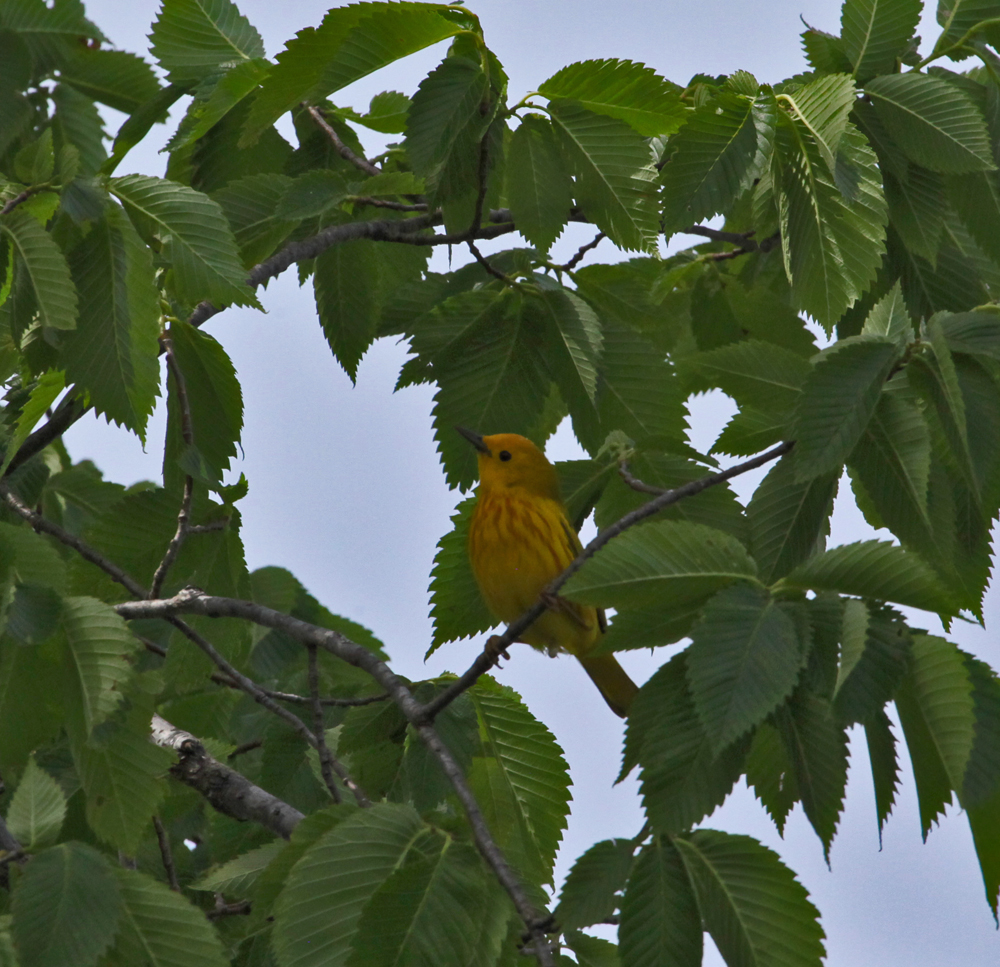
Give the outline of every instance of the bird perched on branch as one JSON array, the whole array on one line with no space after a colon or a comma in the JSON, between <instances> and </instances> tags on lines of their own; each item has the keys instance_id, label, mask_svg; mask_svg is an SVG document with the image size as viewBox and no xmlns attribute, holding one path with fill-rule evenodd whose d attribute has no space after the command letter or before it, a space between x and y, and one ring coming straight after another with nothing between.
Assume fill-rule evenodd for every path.
<instances>
[{"instance_id":1,"label":"bird perched on branch","mask_svg":"<svg viewBox=\"0 0 1000 967\"><path fill-rule=\"evenodd\" d=\"M480 481L477 503L470 522L468 551L472 570L487 606L497 619L509 624L542 598L548 608L518 639L553 655L562 650L576 656L615 714L625 717L638 688L612 655L589 655L606 628L604 611L545 594L545 587L571 563L582 547L561 500L556 469L530 440L516 434L480 435L464 428L455 428L477 449Z\"/></svg>"}]
</instances>

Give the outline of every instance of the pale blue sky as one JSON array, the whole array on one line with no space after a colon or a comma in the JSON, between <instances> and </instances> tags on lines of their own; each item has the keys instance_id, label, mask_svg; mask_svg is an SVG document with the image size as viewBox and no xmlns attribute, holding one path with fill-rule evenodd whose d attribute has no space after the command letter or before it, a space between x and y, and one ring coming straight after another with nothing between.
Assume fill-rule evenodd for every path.
<instances>
[{"instance_id":1,"label":"pale blue sky","mask_svg":"<svg viewBox=\"0 0 1000 967\"><path fill-rule=\"evenodd\" d=\"M415 387L391 394L406 349L383 340L364 357L355 388L332 358L318 328L310 286L300 290L291 271L261 294L267 313L228 309L206 326L232 356L242 381L246 403L245 457L236 468L250 478L250 495L241 503L248 563L286 565L329 608L370 626L385 642L397 671L415 677L465 669L477 649L468 641L442 648L425 667L421 660L429 641L426 586L435 546L457 497L445 487L430 431L431 388ZM880 848L864 737L852 744L855 764L829 872L818 840L797 807L781 840L753 796L741 786L704 825L756 836L781 854L809 889L824 918L830 967L976 967L1000 960L1000 940L987 907L967 825L955 809L923 846L908 761L899 803ZM799 39L801 16L815 27L838 33L840 9L832 0L756 3L567 0L470 0L468 6L481 16L489 44L509 71L511 98L518 98L568 63L598 56L641 60L678 83L694 74L748 70L764 81L775 81L805 69ZM564 746L574 780L574 809L558 875L594 840L636 834L642 822L633 780L612 788L620 757L621 723L605 707L575 661L551 660L520 645L498 677L520 691ZM163 426L161 413L151 423L148 453L132 437L91 417L74 427L66 439L74 458L93 457L111 478L127 483L159 474ZM241 9L258 29L272 58L295 30L319 23L326 7L315 0L242 0ZM141 52L157 6L149 1L90 0L87 13L118 46ZM413 57L338 94L338 103L363 107L374 93L391 88L410 93L442 54L436 49ZM706 450L729 412L726 399L700 399L693 405L693 443ZM857 540L870 533L849 502L840 500L835 514L833 542ZM995 637L975 628L958 628L961 644L996 664ZM165 157L137 148L119 170L162 175ZM625 654L622 661L641 682L670 654ZM553 459L576 455L572 434L564 426L548 449ZM592 235L582 231L561 243L568 254ZM761 476L742 478L736 489L746 498ZM995 594L988 599L988 619L1000 617ZM606 243L595 256L611 260L614 251ZM922 26L923 36L934 36L932 15ZM713 949L704 963L722 964Z\"/></svg>"}]
</instances>

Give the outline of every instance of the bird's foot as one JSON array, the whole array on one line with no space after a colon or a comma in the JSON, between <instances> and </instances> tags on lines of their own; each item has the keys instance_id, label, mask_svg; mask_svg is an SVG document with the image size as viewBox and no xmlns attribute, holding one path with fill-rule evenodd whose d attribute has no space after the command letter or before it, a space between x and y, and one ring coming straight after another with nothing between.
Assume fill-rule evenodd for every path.
<instances>
[{"instance_id":1,"label":"bird's foot","mask_svg":"<svg viewBox=\"0 0 1000 967\"><path fill-rule=\"evenodd\" d=\"M498 664L501 657L506 660L510 661L510 656L507 650L502 637L497 635L492 635L488 640L484 648L484 653L490 657L494 665Z\"/></svg>"},{"instance_id":2,"label":"bird's foot","mask_svg":"<svg viewBox=\"0 0 1000 967\"><path fill-rule=\"evenodd\" d=\"M572 602L565 599L554 593L542 590L538 599L551 611L567 616L576 624L586 630L589 626L580 613L580 607Z\"/></svg>"}]
</instances>

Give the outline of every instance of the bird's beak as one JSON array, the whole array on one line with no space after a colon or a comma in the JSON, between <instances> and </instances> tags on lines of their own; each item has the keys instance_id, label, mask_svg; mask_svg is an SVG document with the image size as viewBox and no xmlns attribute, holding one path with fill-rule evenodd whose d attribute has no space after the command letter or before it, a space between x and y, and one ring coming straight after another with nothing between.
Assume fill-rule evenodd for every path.
<instances>
[{"instance_id":1,"label":"bird's beak","mask_svg":"<svg viewBox=\"0 0 1000 967\"><path fill-rule=\"evenodd\" d=\"M489 455L490 451L482 436L466 428L459 426L455 426L456 431L467 440L480 452Z\"/></svg>"}]
</instances>

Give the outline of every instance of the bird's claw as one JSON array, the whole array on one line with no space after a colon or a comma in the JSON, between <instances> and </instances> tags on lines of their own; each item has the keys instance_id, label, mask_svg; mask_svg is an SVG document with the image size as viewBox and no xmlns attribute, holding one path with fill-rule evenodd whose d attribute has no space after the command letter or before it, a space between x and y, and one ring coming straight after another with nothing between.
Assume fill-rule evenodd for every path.
<instances>
[{"instance_id":1,"label":"bird's claw","mask_svg":"<svg viewBox=\"0 0 1000 967\"><path fill-rule=\"evenodd\" d=\"M506 660L510 661L510 656L503 642L503 637L496 635L492 635L488 640L484 648L484 652L492 659L493 664L498 664L501 657Z\"/></svg>"}]
</instances>

